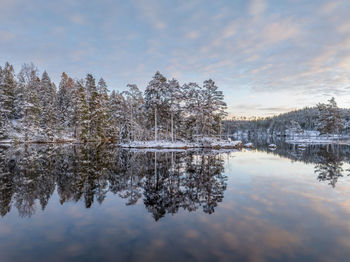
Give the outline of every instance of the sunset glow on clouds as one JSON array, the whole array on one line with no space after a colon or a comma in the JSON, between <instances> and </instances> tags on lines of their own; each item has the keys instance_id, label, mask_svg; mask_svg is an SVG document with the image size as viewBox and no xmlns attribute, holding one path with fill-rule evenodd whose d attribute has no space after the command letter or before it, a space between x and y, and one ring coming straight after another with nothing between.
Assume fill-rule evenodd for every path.
<instances>
[{"instance_id":1,"label":"sunset glow on clouds","mask_svg":"<svg viewBox=\"0 0 350 262\"><path fill-rule=\"evenodd\" d=\"M324 101L334 95L340 106L350 107L350 1L270 1L264 0L242 1L160 1L150 0L114 1L110 0L94 1L69 0L49 1L0 0L2 13L0 27L0 63L7 61L14 64L17 72L23 62L34 62L42 72L45 68L57 84L63 70L73 77L82 78L89 72L105 78L110 89L124 90L128 83L135 83L143 90L157 69L169 78L175 77L182 83L192 81L201 82L211 77L224 92L229 112L234 115L256 115L263 116L276 114Z\"/></svg>"}]
</instances>

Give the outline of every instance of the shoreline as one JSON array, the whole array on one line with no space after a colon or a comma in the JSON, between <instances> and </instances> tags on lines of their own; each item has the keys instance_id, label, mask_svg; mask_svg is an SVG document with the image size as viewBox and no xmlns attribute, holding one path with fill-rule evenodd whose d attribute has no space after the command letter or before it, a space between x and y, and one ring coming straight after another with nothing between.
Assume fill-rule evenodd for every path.
<instances>
[{"instance_id":1,"label":"shoreline","mask_svg":"<svg viewBox=\"0 0 350 262\"><path fill-rule=\"evenodd\" d=\"M31 144L70 144L83 145L91 143L104 144L114 144L120 148L129 149L180 149L184 150L197 149L215 149L213 150L222 149L231 149L254 148L252 143L243 144L242 141L216 141L182 142L178 141L174 142L166 141L135 141L128 143L116 143L108 141L100 141L80 142L71 140L57 141L49 141L45 142L41 141L8 141L0 141L0 145L8 145Z\"/></svg>"}]
</instances>

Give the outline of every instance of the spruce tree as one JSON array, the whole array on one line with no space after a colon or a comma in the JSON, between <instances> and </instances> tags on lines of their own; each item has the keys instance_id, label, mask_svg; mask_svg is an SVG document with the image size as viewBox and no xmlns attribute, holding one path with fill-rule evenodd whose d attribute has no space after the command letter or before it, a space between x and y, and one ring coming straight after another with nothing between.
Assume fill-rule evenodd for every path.
<instances>
[{"instance_id":1,"label":"spruce tree","mask_svg":"<svg viewBox=\"0 0 350 262\"><path fill-rule=\"evenodd\" d=\"M76 93L75 94L74 108L75 120L75 133L74 131L75 138L83 142L87 142L89 139L88 135L89 129L89 110L88 105L86 99L85 90L84 86L83 81L76 81L75 86Z\"/></svg>"},{"instance_id":2,"label":"spruce tree","mask_svg":"<svg viewBox=\"0 0 350 262\"><path fill-rule=\"evenodd\" d=\"M52 141L56 132L57 111L56 108L56 92L54 84L51 81L46 71L44 71L40 82L38 94L41 109L41 113L40 126L43 132L43 136L47 138L48 140Z\"/></svg>"},{"instance_id":3,"label":"spruce tree","mask_svg":"<svg viewBox=\"0 0 350 262\"><path fill-rule=\"evenodd\" d=\"M103 78L100 78L100 79L97 86L98 91L100 108L99 115L100 124L101 132L101 137L105 138L105 139L111 136L112 130L112 129L108 121L110 117L109 112L109 100L107 84Z\"/></svg>"},{"instance_id":4,"label":"spruce tree","mask_svg":"<svg viewBox=\"0 0 350 262\"><path fill-rule=\"evenodd\" d=\"M61 133L70 134L74 126L73 120L74 116L73 95L74 97L74 83L73 79L69 77L64 71L61 76L61 80L59 85L59 89L57 95L57 100L58 120Z\"/></svg>"},{"instance_id":5,"label":"spruce tree","mask_svg":"<svg viewBox=\"0 0 350 262\"><path fill-rule=\"evenodd\" d=\"M8 137L8 120L6 116L5 106L5 102L6 98L5 99L4 91L2 87L3 79L3 72L1 66L0 68L0 140Z\"/></svg>"},{"instance_id":6,"label":"spruce tree","mask_svg":"<svg viewBox=\"0 0 350 262\"><path fill-rule=\"evenodd\" d=\"M3 108L2 108L6 113L6 117L9 119L13 119L14 115L14 104L15 96L16 80L15 78L13 66L6 62L5 66L2 71L2 78L0 84L3 102Z\"/></svg>"},{"instance_id":7,"label":"spruce tree","mask_svg":"<svg viewBox=\"0 0 350 262\"><path fill-rule=\"evenodd\" d=\"M123 106L125 102L125 100L122 94L113 90L110 96L109 103L109 110L110 120L109 118L110 123L113 128L113 136L115 140L118 136L120 142L122 141L125 128L124 129L125 123L125 111Z\"/></svg>"},{"instance_id":8,"label":"spruce tree","mask_svg":"<svg viewBox=\"0 0 350 262\"><path fill-rule=\"evenodd\" d=\"M95 79L91 74L87 74L85 81L86 90L87 94L87 101L89 109L89 138L92 142L93 141L99 140L104 138L104 134L103 133L101 120L102 116L101 106L100 101L100 97L96 86Z\"/></svg>"}]
</instances>

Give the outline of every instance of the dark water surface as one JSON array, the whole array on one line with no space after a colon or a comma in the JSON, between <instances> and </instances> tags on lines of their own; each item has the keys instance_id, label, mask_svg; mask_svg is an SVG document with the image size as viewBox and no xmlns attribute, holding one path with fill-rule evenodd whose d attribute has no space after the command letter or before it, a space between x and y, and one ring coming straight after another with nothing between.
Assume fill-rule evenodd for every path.
<instances>
[{"instance_id":1,"label":"dark water surface","mask_svg":"<svg viewBox=\"0 0 350 262\"><path fill-rule=\"evenodd\" d=\"M264 144L258 145L258 150L225 152L213 151L182 151L174 152L121 150L113 146L36 145L12 147L0 146L0 261L349 261L350 247L350 147L341 146L311 146L304 150L280 142L276 151L269 151Z\"/></svg>"}]
</instances>

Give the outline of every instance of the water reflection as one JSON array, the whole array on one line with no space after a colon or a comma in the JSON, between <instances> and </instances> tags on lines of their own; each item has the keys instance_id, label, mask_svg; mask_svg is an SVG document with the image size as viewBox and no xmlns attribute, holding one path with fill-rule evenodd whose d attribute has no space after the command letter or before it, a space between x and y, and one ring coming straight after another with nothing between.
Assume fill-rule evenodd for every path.
<instances>
[{"instance_id":1,"label":"water reflection","mask_svg":"<svg viewBox=\"0 0 350 262\"><path fill-rule=\"evenodd\" d=\"M43 211L56 189L61 204L70 201L76 202L83 201L86 208L90 208L96 202L100 204L104 201L109 192L125 200L125 205L134 205L140 200L156 221L168 214L175 214L181 209L191 212L199 209L208 214L214 213L216 207L223 199L227 184L227 177L224 173L224 155L219 153L199 151L165 152L152 152L121 150L114 146L108 145L97 146L93 145L85 146L24 145L15 147L0 146L0 215L5 216L14 206L18 211L19 215L23 217L30 217L35 213L37 202ZM278 141L272 141L278 145L276 151L269 151L267 147L268 142L254 141L258 150L288 158L294 161L300 161L314 165L314 170L318 181L327 182L334 188L340 178L349 174L349 170L344 170L343 165L350 162L350 148L345 146L309 146L305 149Z\"/></svg>"},{"instance_id":2,"label":"water reflection","mask_svg":"<svg viewBox=\"0 0 350 262\"><path fill-rule=\"evenodd\" d=\"M327 148L321 148L317 154L319 162L315 165L315 172L318 176L318 180L321 181L328 181L331 186L334 188L338 180L338 178L343 176L342 172L344 171L343 168L343 156L339 153L338 149L336 152L327 150Z\"/></svg>"},{"instance_id":3,"label":"water reflection","mask_svg":"<svg viewBox=\"0 0 350 262\"><path fill-rule=\"evenodd\" d=\"M227 178L223 173L223 155L206 152L133 152L106 145L98 146L93 145L85 146L28 145L15 147L0 147L0 213L3 217L15 206L21 217L29 217L35 213L36 202L40 202L40 207L44 210L56 189L62 204L68 201L84 201L86 208L90 208L95 202L102 204L109 191L125 200L126 205L134 205L141 197L145 206L156 221L168 214L174 214L180 209L192 211L202 208L203 212L210 214L214 212L216 207L223 199Z\"/></svg>"},{"instance_id":4,"label":"water reflection","mask_svg":"<svg viewBox=\"0 0 350 262\"><path fill-rule=\"evenodd\" d=\"M350 147L345 145L309 145L305 147L299 147L298 145L285 143L283 139L270 138L270 140L255 138L251 138L254 142L258 151L263 151L269 154L277 155L283 157L296 161L308 164L314 164L314 171L317 176L317 180L321 182L328 182L334 188L339 178L350 175L350 170L343 170L344 163L350 163ZM277 144L277 148L274 150L269 150L268 145L271 143Z\"/></svg>"}]
</instances>

